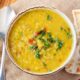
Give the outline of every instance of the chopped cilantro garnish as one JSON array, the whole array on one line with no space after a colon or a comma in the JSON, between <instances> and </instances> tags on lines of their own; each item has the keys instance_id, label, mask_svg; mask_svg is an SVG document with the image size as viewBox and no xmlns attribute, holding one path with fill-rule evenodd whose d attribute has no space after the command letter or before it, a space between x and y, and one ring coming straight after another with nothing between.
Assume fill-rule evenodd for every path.
<instances>
[{"instance_id":1,"label":"chopped cilantro garnish","mask_svg":"<svg viewBox=\"0 0 80 80\"><path fill-rule=\"evenodd\" d=\"M71 32L70 34L70 29L68 27L68 31L62 27L59 28L64 31L66 34L68 38L72 37Z\"/></svg>"},{"instance_id":2,"label":"chopped cilantro garnish","mask_svg":"<svg viewBox=\"0 0 80 80\"><path fill-rule=\"evenodd\" d=\"M49 41L41 38L40 40L43 42L44 46L42 46L46 49L50 47L50 45Z\"/></svg>"},{"instance_id":3,"label":"chopped cilantro garnish","mask_svg":"<svg viewBox=\"0 0 80 80\"><path fill-rule=\"evenodd\" d=\"M19 34L21 36L24 34L20 31Z\"/></svg>"},{"instance_id":4,"label":"chopped cilantro garnish","mask_svg":"<svg viewBox=\"0 0 80 80\"><path fill-rule=\"evenodd\" d=\"M39 37L40 38L41 38L46 34L45 30L42 30L38 33L40 34Z\"/></svg>"},{"instance_id":5,"label":"chopped cilantro garnish","mask_svg":"<svg viewBox=\"0 0 80 80\"><path fill-rule=\"evenodd\" d=\"M68 38L72 37L71 33L70 32L66 32L66 33L68 37Z\"/></svg>"},{"instance_id":6,"label":"chopped cilantro garnish","mask_svg":"<svg viewBox=\"0 0 80 80\"><path fill-rule=\"evenodd\" d=\"M52 36L50 32L48 32L48 41L52 43L55 42L55 41Z\"/></svg>"},{"instance_id":7,"label":"chopped cilantro garnish","mask_svg":"<svg viewBox=\"0 0 80 80\"><path fill-rule=\"evenodd\" d=\"M40 50L38 49L36 50L35 51L35 57L38 59L40 59Z\"/></svg>"},{"instance_id":8,"label":"chopped cilantro garnish","mask_svg":"<svg viewBox=\"0 0 80 80\"><path fill-rule=\"evenodd\" d=\"M62 41L57 38L54 40L56 41L58 45L57 50L61 49L63 45L63 41Z\"/></svg>"},{"instance_id":9,"label":"chopped cilantro garnish","mask_svg":"<svg viewBox=\"0 0 80 80\"><path fill-rule=\"evenodd\" d=\"M39 47L36 45L32 45L31 44L30 49L37 49Z\"/></svg>"},{"instance_id":10,"label":"chopped cilantro garnish","mask_svg":"<svg viewBox=\"0 0 80 80\"><path fill-rule=\"evenodd\" d=\"M31 42L29 43L33 42L34 39L35 43L30 44L30 49L35 51L35 58L40 59L41 56L40 53L43 49L44 50L46 51L46 49L50 48L52 44L53 42L54 44L54 42L58 44L57 50L61 49L63 45L63 42L57 38L53 38L52 34L50 32L46 32L46 30L44 29L42 30L38 32L37 32L36 36L37 35L36 37L28 41ZM41 43L40 48L38 43L38 41L37 43L37 38ZM43 63L44 66L47 66L45 65L47 64ZM68 35L69 35L69 34L68 33Z\"/></svg>"},{"instance_id":11,"label":"chopped cilantro garnish","mask_svg":"<svg viewBox=\"0 0 80 80\"><path fill-rule=\"evenodd\" d=\"M46 49L50 47L50 43L47 41L45 41L44 44L44 48Z\"/></svg>"},{"instance_id":12,"label":"chopped cilantro garnish","mask_svg":"<svg viewBox=\"0 0 80 80\"><path fill-rule=\"evenodd\" d=\"M57 50L61 49L63 45L63 42L59 40L58 42L58 46Z\"/></svg>"},{"instance_id":13,"label":"chopped cilantro garnish","mask_svg":"<svg viewBox=\"0 0 80 80\"><path fill-rule=\"evenodd\" d=\"M49 15L47 15L47 20L51 20L53 18Z\"/></svg>"},{"instance_id":14,"label":"chopped cilantro garnish","mask_svg":"<svg viewBox=\"0 0 80 80\"><path fill-rule=\"evenodd\" d=\"M44 67L46 67L48 65L44 62L42 62Z\"/></svg>"},{"instance_id":15,"label":"chopped cilantro garnish","mask_svg":"<svg viewBox=\"0 0 80 80\"><path fill-rule=\"evenodd\" d=\"M60 30L63 30L63 27L60 27Z\"/></svg>"}]
</instances>

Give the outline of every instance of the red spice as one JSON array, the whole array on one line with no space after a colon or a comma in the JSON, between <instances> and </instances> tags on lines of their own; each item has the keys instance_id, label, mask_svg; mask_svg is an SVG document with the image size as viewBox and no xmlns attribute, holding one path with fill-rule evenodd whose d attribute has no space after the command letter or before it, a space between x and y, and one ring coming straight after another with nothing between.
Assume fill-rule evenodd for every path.
<instances>
[{"instance_id":1,"label":"red spice","mask_svg":"<svg viewBox=\"0 0 80 80\"><path fill-rule=\"evenodd\" d=\"M39 35L39 32L35 32L34 37L35 35L35 37Z\"/></svg>"},{"instance_id":2,"label":"red spice","mask_svg":"<svg viewBox=\"0 0 80 80\"><path fill-rule=\"evenodd\" d=\"M34 44L35 40L33 39L29 39L29 43L32 44Z\"/></svg>"}]
</instances>

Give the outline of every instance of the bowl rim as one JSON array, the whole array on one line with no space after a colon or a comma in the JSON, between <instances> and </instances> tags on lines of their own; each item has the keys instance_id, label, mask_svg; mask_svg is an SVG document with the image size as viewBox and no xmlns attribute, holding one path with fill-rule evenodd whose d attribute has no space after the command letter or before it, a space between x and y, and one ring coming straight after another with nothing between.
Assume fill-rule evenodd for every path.
<instances>
[{"instance_id":1,"label":"bowl rim","mask_svg":"<svg viewBox=\"0 0 80 80\"><path fill-rule=\"evenodd\" d=\"M34 7L27 9L20 13L16 15L16 17L12 20L11 24L10 24L5 37L6 50L9 57L13 63L15 66L16 64L16 67L25 72L33 75L38 75L43 76L41 75L46 75L58 72L60 70L63 68L64 68L65 64L66 66L67 64L71 59L75 51L76 47L77 40L76 37L76 32L73 25L71 21L64 13L59 10L55 8L43 6L37 6L39 7ZM70 55L68 57L61 66L54 70L49 72L43 73L32 72L27 70L22 69L15 61L14 59L10 54L10 52L8 48L8 42L9 34L11 30L12 29L15 22L22 16L29 11L34 10L35 9L47 9L57 13L58 14L62 17L63 17L63 18L68 24L72 32L73 36L73 45L72 43L73 46L71 50Z\"/></svg>"}]
</instances>

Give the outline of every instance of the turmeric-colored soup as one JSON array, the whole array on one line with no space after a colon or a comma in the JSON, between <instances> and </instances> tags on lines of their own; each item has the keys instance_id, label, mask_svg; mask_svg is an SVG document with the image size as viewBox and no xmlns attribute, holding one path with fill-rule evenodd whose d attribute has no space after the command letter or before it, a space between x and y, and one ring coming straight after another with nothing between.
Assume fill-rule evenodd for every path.
<instances>
[{"instance_id":1,"label":"turmeric-colored soup","mask_svg":"<svg viewBox=\"0 0 80 80\"><path fill-rule=\"evenodd\" d=\"M16 20L16 21L13 25L12 29L10 31L8 39L8 49L10 53L11 56L17 65L22 69L26 71L32 72L35 73L46 73L51 72L56 70L65 63L65 62L68 58L70 54L72 47L73 39L72 32L68 24L64 18L62 17L57 13L56 12L49 9L41 8L36 8L38 9L33 9L29 10L24 14Z\"/></svg>"}]
</instances>

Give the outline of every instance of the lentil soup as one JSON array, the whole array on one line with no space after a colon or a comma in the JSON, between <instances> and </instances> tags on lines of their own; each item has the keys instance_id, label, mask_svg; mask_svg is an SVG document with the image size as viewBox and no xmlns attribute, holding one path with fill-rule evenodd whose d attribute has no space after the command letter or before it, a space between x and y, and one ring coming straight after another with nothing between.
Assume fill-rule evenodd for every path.
<instances>
[{"instance_id":1,"label":"lentil soup","mask_svg":"<svg viewBox=\"0 0 80 80\"><path fill-rule=\"evenodd\" d=\"M17 20L13 25L12 29L10 31L8 39L8 48L10 52L11 57L12 57L16 64L18 64L19 67L26 71L29 71L35 73L46 73L54 71L57 69L66 61L70 54L72 48L73 38L71 30L68 24L65 19L54 11L47 9L34 9L30 10L21 16Z\"/></svg>"}]
</instances>

